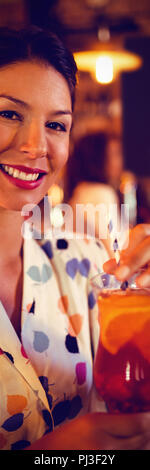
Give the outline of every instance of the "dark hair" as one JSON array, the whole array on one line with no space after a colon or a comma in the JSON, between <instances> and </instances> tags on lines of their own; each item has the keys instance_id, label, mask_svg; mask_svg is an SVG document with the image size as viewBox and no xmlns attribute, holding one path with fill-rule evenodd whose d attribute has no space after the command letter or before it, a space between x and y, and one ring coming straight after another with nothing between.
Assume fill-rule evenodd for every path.
<instances>
[{"instance_id":1,"label":"dark hair","mask_svg":"<svg viewBox=\"0 0 150 470\"><path fill-rule=\"evenodd\" d=\"M66 178L65 199L68 200L71 196L75 187L79 183L83 181L92 182L97 182L106 183L105 169L105 165L107 152L108 137L107 133L101 132L96 132L82 136L75 145L71 156L67 164L66 171Z\"/></svg>"},{"instance_id":2,"label":"dark hair","mask_svg":"<svg viewBox=\"0 0 150 470\"><path fill-rule=\"evenodd\" d=\"M29 27L29 28L17 30L5 28L0 28L0 67L6 66L13 63L29 60L36 59L54 67L57 71L61 73L67 81L70 92L73 107L74 103L76 79L77 67L72 54L66 47L58 36L53 32L41 29L34 26Z\"/></svg>"}]
</instances>

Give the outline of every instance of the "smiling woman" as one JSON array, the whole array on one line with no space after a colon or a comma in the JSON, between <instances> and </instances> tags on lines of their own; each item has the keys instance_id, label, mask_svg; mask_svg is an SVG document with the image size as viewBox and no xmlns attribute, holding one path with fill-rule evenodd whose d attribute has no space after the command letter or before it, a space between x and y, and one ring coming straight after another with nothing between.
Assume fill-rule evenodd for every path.
<instances>
[{"instance_id":1,"label":"smiling woman","mask_svg":"<svg viewBox=\"0 0 150 470\"><path fill-rule=\"evenodd\" d=\"M51 66L44 63L39 63L35 58L30 61L28 60L9 65L1 70L0 77L0 88L2 92L0 95L0 131L1 135L0 152L0 159L1 169L0 176L1 186L0 184L1 203L3 207L7 207L7 199L10 188L12 193L11 204L11 209L20 209L25 204L30 202L35 203L39 202L53 183L58 173L68 158L69 136L72 120L72 106L70 92L67 81L60 73ZM19 200L18 197L18 188L26 191L19 191ZM29 190L34 190L34 194L31 194ZM34 81L30 81L32 76L34 76ZM10 209L10 198L8 202Z\"/></svg>"},{"instance_id":2,"label":"smiling woman","mask_svg":"<svg viewBox=\"0 0 150 470\"><path fill-rule=\"evenodd\" d=\"M149 418L141 417L114 417L91 411L105 410L105 404L95 397L92 381L93 358L98 342L99 330L97 306L88 282L102 267L108 256L102 244L92 240L56 239L38 242L33 238L23 239L21 230L23 221L21 213L23 206L28 203L39 209L38 205L54 182L60 170L67 160L76 80L76 65L72 56L54 34L37 29L19 31L0 30L0 301L0 448L13 450L26 448L43 449L95 449L146 448L149 444Z\"/></svg>"}]
</instances>

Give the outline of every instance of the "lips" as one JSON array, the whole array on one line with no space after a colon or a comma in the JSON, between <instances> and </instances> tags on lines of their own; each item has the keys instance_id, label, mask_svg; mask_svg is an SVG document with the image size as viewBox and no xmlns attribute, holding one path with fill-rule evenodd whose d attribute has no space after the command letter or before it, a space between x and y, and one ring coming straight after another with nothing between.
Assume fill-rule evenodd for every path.
<instances>
[{"instance_id":1,"label":"lips","mask_svg":"<svg viewBox=\"0 0 150 470\"><path fill-rule=\"evenodd\" d=\"M41 169L37 168L32 168L21 165L7 165L7 163L3 165L10 167L11 167L15 169L19 169L17 170L22 171L28 173L39 173L43 174L42 173L46 174L47 172ZM1 167L2 165L2 164L0 165Z\"/></svg>"},{"instance_id":2,"label":"lips","mask_svg":"<svg viewBox=\"0 0 150 470\"><path fill-rule=\"evenodd\" d=\"M44 178L44 177L47 173L42 169L36 168L32 168L21 165L14 165L0 164L0 169L6 178L14 185L23 189L34 189L39 186L42 182Z\"/></svg>"}]
</instances>

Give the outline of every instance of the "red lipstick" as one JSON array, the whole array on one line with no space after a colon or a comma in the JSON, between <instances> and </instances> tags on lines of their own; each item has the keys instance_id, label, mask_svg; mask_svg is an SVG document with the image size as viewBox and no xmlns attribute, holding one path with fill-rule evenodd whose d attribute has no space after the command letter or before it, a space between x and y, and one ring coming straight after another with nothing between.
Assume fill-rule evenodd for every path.
<instances>
[{"instance_id":1,"label":"red lipstick","mask_svg":"<svg viewBox=\"0 0 150 470\"><path fill-rule=\"evenodd\" d=\"M22 180L18 178L15 178L7 173L2 167L1 165L0 168L0 169L5 178L14 185L22 189L30 190L38 188L41 184L44 178L47 173L45 171L38 168L31 168L20 165L9 165L5 164L6 166L10 166L13 168L26 173L39 173L39 176L37 180L33 181L26 180Z\"/></svg>"},{"instance_id":2,"label":"red lipstick","mask_svg":"<svg viewBox=\"0 0 150 470\"><path fill-rule=\"evenodd\" d=\"M37 168L32 168L21 165L15 165L11 164L11 165L6 163L3 165L8 165L6 166L10 167L20 170L18 171L22 171L26 173L42 173L46 174L47 173L46 170L41 169Z\"/></svg>"}]
</instances>

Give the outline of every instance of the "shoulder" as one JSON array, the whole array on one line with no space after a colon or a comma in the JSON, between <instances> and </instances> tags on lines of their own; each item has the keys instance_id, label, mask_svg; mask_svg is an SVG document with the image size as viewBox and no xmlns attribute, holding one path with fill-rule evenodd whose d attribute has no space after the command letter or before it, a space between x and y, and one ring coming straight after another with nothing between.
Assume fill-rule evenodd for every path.
<instances>
[{"instance_id":1,"label":"shoulder","mask_svg":"<svg viewBox=\"0 0 150 470\"><path fill-rule=\"evenodd\" d=\"M83 182L77 186L74 191L72 198L70 202L75 202L84 203L91 202L95 204L98 204L98 202L111 203L117 203L118 202L118 198L114 189L109 185L101 183Z\"/></svg>"},{"instance_id":2,"label":"shoulder","mask_svg":"<svg viewBox=\"0 0 150 470\"><path fill-rule=\"evenodd\" d=\"M106 184L101 184L98 183L91 185L90 191L95 197L97 194L97 200L99 195L99 199L101 199L109 203L113 203L118 201L118 199L117 195L115 191L110 185Z\"/></svg>"}]
</instances>

